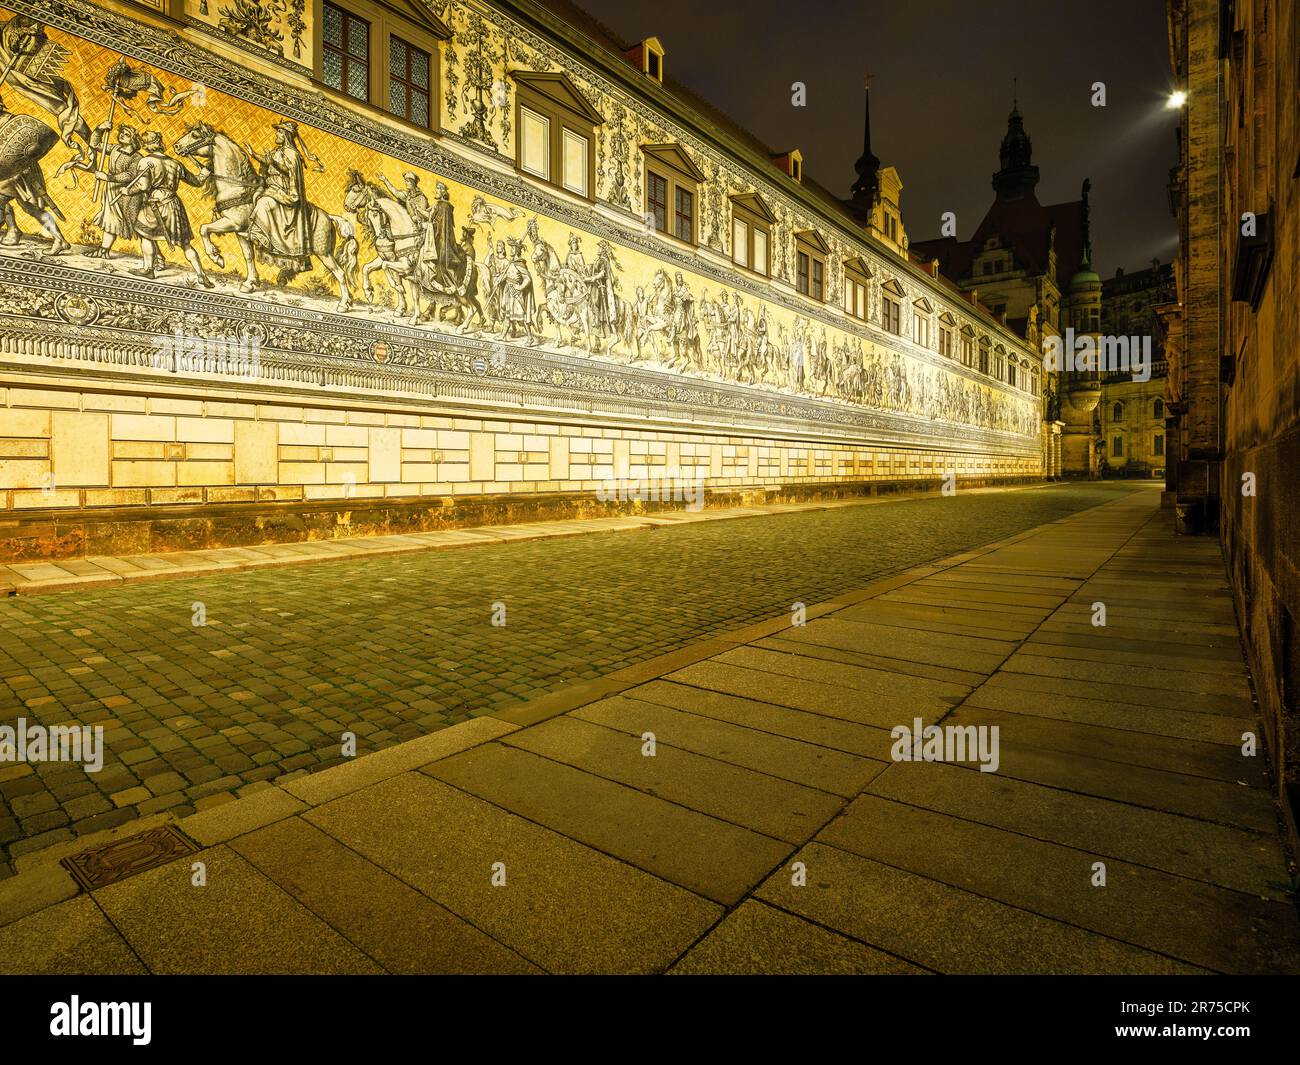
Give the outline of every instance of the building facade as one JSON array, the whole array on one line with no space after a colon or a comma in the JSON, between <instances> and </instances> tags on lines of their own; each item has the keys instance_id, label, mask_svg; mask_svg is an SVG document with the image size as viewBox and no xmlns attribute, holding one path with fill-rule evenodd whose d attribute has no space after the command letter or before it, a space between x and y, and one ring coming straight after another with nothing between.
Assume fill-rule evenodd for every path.
<instances>
[{"instance_id":1,"label":"building facade","mask_svg":"<svg viewBox=\"0 0 1300 1065\"><path fill-rule=\"evenodd\" d=\"M1084 181L1080 200L1043 206L1035 194L1040 169L1032 162L1032 144L1017 104L1013 106L999 151L1000 169L991 176L995 199L969 239L961 240L954 235L913 243L913 255L934 262L937 270L1040 352L1061 341L1068 328L1077 336L1097 337L1101 310L1101 278L1092 270L1088 195L1091 183ZM1100 397L1100 376L1094 371L1080 372L1063 366L1054 371L1049 367L1045 381L1043 462L1049 477L1096 477L1102 468L1095 413Z\"/></svg>"},{"instance_id":2,"label":"building facade","mask_svg":"<svg viewBox=\"0 0 1300 1065\"><path fill-rule=\"evenodd\" d=\"M1173 266L1156 262L1149 268L1129 274L1120 269L1102 284L1101 330L1104 335L1136 338L1150 345L1150 375L1148 381L1135 380L1131 372L1103 372L1101 397L1097 409L1102 476L1164 479L1166 468L1166 416L1168 365L1165 356L1164 326L1160 311L1177 302Z\"/></svg>"},{"instance_id":3,"label":"building facade","mask_svg":"<svg viewBox=\"0 0 1300 1065\"><path fill-rule=\"evenodd\" d=\"M1040 478L1041 360L1035 346L910 262L897 212L898 175L869 166L852 201L836 199L806 176L798 149L775 153L672 82L661 42L623 43L560 0L489 3L472 0L158 0L48 5L11 0L0 14L0 69L8 69L0 134L0 557L14 559L426 528L527 515L599 512L609 483L653 485L666 497L688 482L715 494L832 492ZM959 357L957 339L997 353L1002 374Z\"/></svg>"},{"instance_id":4,"label":"building facade","mask_svg":"<svg viewBox=\"0 0 1300 1065\"><path fill-rule=\"evenodd\" d=\"M1294 488L1294 471L1300 467L1300 216L1300 25L1295 5L1268 0L1169 0L1170 57L1177 87L1186 94L1179 133L1180 163L1171 177L1171 200L1179 223L1178 306L1167 311L1170 407L1170 489L1176 500L1182 529L1219 536L1223 542L1266 735L1262 749L1270 761L1293 845L1300 847L1300 641L1296 631L1300 610L1300 498Z\"/></svg>"}]
</instances>

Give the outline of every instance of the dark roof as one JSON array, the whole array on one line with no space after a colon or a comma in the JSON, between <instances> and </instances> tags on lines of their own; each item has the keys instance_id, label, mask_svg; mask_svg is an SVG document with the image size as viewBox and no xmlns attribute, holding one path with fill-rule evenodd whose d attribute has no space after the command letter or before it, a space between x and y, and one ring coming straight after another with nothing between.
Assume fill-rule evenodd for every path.
<instances>
[{"instance_id":1,"label":"dark roof","mask_svg":"<svg viewBox=\"0 0 1300 1065\"><path fill-rule=\"evenodd\" d=\"M997 234L1013 253L1017 266L1035 274L1047 273L1049 232L1054 223L1056 228L1055 245L1057 258L1056 283L1063 292L1081 265L1083 251L1082 200L1042 206L1031 191L1019 199L1009 200L995 199L969 241L960 241L952 237L913 242L912 249L923 256L939 259L941 272L956 280L970 279L972 262L990 235Z\"/></svg>"},{"instance_id":2,"label":"dark roof","mask_svg":"<svg viewBox=\"0 0 1300 1065\"><path fill-rule=\"evenodd\" d=\"M767 162L772 172L768 177L774 182L780 174L793 181L775 160L789 153L789 148L778 152L714 105L671 76L672 63L666 61L662 88L686 109L715 126ZM541 6L631 67L625 53L641 42L625 40L586 11L569 0L534 0ZM836 196L831 191L810 178L806 160L800 185L815 198L828 213L849 223L856 232L865 234L865 229L849 208L849 201Z\"/></svg>"}]
</instances>

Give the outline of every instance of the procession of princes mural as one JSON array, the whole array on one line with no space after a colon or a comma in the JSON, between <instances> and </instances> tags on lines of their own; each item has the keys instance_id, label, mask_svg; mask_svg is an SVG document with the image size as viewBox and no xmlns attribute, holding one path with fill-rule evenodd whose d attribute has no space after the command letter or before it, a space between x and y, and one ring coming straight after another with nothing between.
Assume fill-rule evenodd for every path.
<instances>
[{"instance_id":1,"label":"procession of princes mural","mask_svg":"<svg viewBox=\"0 0 1300 1065\"><path fill-rule=\"evenodd\" d=\"M857 403L891 412L1021 433L1035 432L1036 413L1031 402L1013 402L959 374L865 343L863 338L721 286L715 291L665 266L625 270L619 247L463 188L415 171L385 173L384 158L283 118L267 123L266 113L198 85L171 89L158 76L75 38L56 40L36 20L16 14L0 25L0 252L79 259L94 269L205 289L233 287L245 294L278 290L281 302L331 301L336 310L480 337ZM104 83L88 109L64 66L91 70L98 59ZM72 154L50 172L55 146ZM6 94L34 106L11 112ZM237 135L240 128L265 140L258 146ZM103 115L92 128L87 110Z\"/></svg>"}]
</instances>

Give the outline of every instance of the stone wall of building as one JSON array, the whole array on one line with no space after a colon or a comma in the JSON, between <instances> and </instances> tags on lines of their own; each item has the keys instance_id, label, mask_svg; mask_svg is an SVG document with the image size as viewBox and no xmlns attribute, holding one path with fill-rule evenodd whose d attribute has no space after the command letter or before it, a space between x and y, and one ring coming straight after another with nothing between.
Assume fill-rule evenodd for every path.
<instances>
[{"instance_id":1,"label":"stone wall of building","mask_svg":"<svg viewBox=\"0 0 1300 1065\"><path fill-rule=\"evenodd\" d=\"M317 530L370 528L417 527L473 517L459 499L564 500L655 469L729 499L737 491L872 491L883 485L933 485L950 473L971 484L1041 477L1040 356L1012 332L855 225L836 205L705 120L694 127L622 57L578 51L572 31L520 13L537 5L414 4L408 13L436 51L432 128L424 131L311 80L320 67L314 20L306 20L297 57L291 4L280 12L279 43L232 30L239 5L163 6L181 22L149 16L148 5L12 2L0 15L0 59L16 58L6 130L19 135L0 163L26 183L0 224L0 554L99 549L158 533L178 506L204 510L210 543L253 536L267 507L318 507ZM517 95L526 83L594 123L591 197L533 177L516 165ZM258 203L267 155L289 143L302 162L306 255L286 255ZM130 163L175 169L171 230L147 206L153 185L95 179L115 161L89 130L108 122L110 145L122 123L162 139ZM647 153L696 176L695 239L677 240L646 222ZM771 216L769 277L735 266L731 246L733 197ZM941 329L972 337L1019 371L1013 383L938 353ZM822 299L796 285L796 250L811 243L826 256ZM868 283L861 318L843 309L848 264ZM143 226L157 227L165 263L143 273ZM189 242L174 223L176 204L195 234Z\"/></svg>"},{"instance_id":2,"label":"stone wall of building","mask_svg":"<svg viewBox=\"0 0 1300 1065\"><path fill-rule=\"evenodd\" d=\"M1170 7L1176 69L1187 77L1188 107L1182 134L1189 151L1175 183L1183 242L1178 284L1183 305L1177 349L1170 345L1171 379L1177 378L1184 452L1177 483L1179 502L1210 496L1205 531L1222 536L1266 735L1264 749L1277 780L1280 803L1295 845L1300 848L1300 574L1300 496L1295 489L1295 473L1300 467L1300 220L1300 183L1295 178L1300 149L1299 21L1295 5L1239 0L1227 8L1211 0L1172 0ZM1194 469L1198 453L1208 454L1209 483ZM1222 450L1210 447L1222 411ZM1223 173L1208 146L1222 143Z\"/></svg>"}]
</instances>

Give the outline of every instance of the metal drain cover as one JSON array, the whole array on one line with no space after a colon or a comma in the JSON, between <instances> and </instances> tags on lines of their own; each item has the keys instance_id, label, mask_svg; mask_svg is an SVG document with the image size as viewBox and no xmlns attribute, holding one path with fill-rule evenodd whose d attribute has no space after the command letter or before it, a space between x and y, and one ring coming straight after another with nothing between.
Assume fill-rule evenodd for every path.
<instances>
[{"instance_id":1,"label":"metal drain cover","mask_svg":"<svg viewBox=\"0 0 1300 1065\"><path fill-rule=\"evenodd\" d=\"M189 854L197 853L202 848L174 826L168 825L109 843L93 849L63 858L60 862L86 890L92 891L120 881Z\"/></svg>"}]
</instances>

